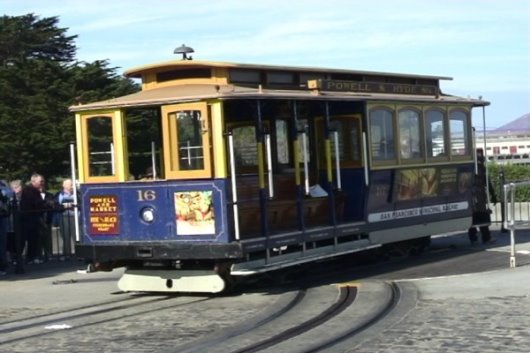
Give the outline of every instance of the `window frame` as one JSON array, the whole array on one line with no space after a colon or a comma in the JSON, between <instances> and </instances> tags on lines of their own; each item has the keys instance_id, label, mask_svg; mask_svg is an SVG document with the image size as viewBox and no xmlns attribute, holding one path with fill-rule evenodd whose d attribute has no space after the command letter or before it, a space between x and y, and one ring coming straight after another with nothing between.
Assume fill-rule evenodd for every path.
<instances>
[{"instance_id":1,"label":"window frame","mask_svg":"<svg viewBox=\"0 0 530 353\"><path fill-rule=\"evenodd\" d=\"M76 115L78 129L77 133L78 137L78 141L81 141L82 148L78 150L79 169L80 182L94 183L121 182L129 180L128 169L127 146L125 122L123 110L101 110L99 111L92 111L80 113ZM90 174L90 159L89 140L89 123L90 119L103 117L110 119L111 123L114 163L114 175L94 176Z\"/></svg>"},{"instance_id":2,"label":"window frame","mask_svg":"<svg viewBox=\"0 0 530 353\"><path fill-rule=\"evenodd\" d=\"M341 142L341 135L339 132L339 143L342 143L344 152L344 156L348 156L349 158L340 160L340 168L358 168L363 167L363 157L364 149L362 137L362 118L360 114L342 114L338 115L330 115L330 126L335 122L346 123L342 130L349 136ZM316 126L315 131L316 137L316 141L324 141L324 117L316 117L315 122ZM356 126L358 146L359 148L358 152L359 154L358 159L353 159L352 153L350 153L353 146L352 139L349 138L352 126ZM316 144L319 146L318 151L318 164L321 168L325 168L326 164L325 148L324 145ZM335 151L333 133L330 133L330 142L332 163L332 169L336 169L335 156Z\"/></svg>"},{"instance_id":3,"label":"window frame","mask_svg":"<svg viewBox=\"0 0 530 353\"><path fill-rule=\"evenodd\" d=\"M451 160L468 160L472 159L474 154L473 149L474 144L472 139L473 139L470 110L462 107L449 107L447 117L448 125L447 136L449 144L449 152ZM453 154L453 137L451 129L452 113L459 112L464 114L464 119L463 123L464 131L464 135L463 137L466 149L465 153L461 154Z\"/></svg>"},{"instance_id":4,"label":"window frame","mask_svg":"<svg viewBox=\"0 0 530 353\"><path fill-rule=\"evenodd\" d=\"M164 154L164 163L166 179L183 179L212 178L212 166L211 162L212 146L212 141L210 124L206 102L196 102L194 103L189 103L166 105L161 107L162 119ZM199 111L201 115L202 137L202 147L203 169L184 170L179 168L179 148L177 124L173 116L180 111Z\"/></svg>"},{"instance_id":5,"label":"window frame","mask_svg":"<svg viewBox=\"0 0 530 353\"><path fill-rule=\"evenodd\" d=\"M438 155L434 156L429 155L428 151L429 149L427 145L426 150L427 162L447 161L450 157L450 153L448 153L448 149L450 148L448 130L448 119L447 110L437 106L430 106L424 109L425 129L425 137L427 144L427 137L432 138L432 131L428 131L431 125L429 120L427 122L429 112L436 112L441 113L442 117L441 121L443 128L443 144L444 151Z\"/></svg>"},{"instance_id":6,"label":"window frame","mask_svg":"<svg viewBox=\"0 0 530 353\"><path fill-rule=\"evenodd\" d=\"M378 105L374 106L369 106L367 110L368 132L369 156L371 163L374 167L390 166L398 164L398 159L397 155L398 151L396 139L397 135L396 118L396 110L394 106L388 105ZM379 110L382 110L390 113L391 121L391 128L393 140L391 145L393 148L393 158L385 158L381 159L374 157L374 144L377 143L373 138L372 129L374 125L372 122L372 113Z\"/></svg>"},{"instance_id":7,"label":"window frame","mask_svg":"<svg viewBox=\"0 0 530 353\"><path fill-rule=\"evenodd\" d=\"M424 120L423 110L421 106L407 105L405 106L400 106L396 107L396 113L394 118L396 118L395 127L397 131L397 139L394 139L399 141L399 147L396 154L401 165L402 164L415 164L424 163L426 154L425 147ZM402 154L403 150L403 146L402 144L404 136L403 136L401 128L400 114L406 111L411 111L417 114L417 128L418 138L417 145L419 149L419 154L416 156L412 156L409 158L405 158Z\"/></svg>"}]
</instances>

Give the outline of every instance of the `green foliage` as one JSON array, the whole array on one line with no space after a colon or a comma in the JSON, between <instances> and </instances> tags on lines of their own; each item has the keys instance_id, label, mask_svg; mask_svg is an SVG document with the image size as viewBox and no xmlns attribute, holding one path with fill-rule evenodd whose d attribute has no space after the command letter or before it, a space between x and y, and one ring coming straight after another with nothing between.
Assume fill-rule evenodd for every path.
<instances>
[{"instance_id":1,"label":"green foliage","mask_svg":"<svg viewBox=\"0 0 530 353\"><path fill-rule=\"evenodd\" d=\"M145 174L148 167L152 166L151 142L159 143L162 140L160 122L160 109L144 108L138 108L136 109L131 109L127 111L127 135L129 154L129 165L130 173L139 179ZM158 166L161 166L160 154L156 154L156 162ZM157 145L155 150L160 151L161 146Z\"/></svg>"},{"instance_id":2,"label":"green foliage","mask_svg":"<svg viewBox=\"0 0 530 353\"><path fill-rule=\"evenodd\" d=\"M494 163L488 163L488 172L489 178L493 185L495 191L497 195L502 196L503 184L514 183L525 181L530 181L530 166L526 165L520 165L510 164L502 165ZM525 187L517 188L515 195L515 201L520 202L526 202L530 201L530 187Z\"/></svg>"},{"instance_id":3,"label":"green foliage","mask_svg":"<svg viewBox=\"0 0 530 353\"><path fill-rule=\"evenodd\" d=\"M113 68L109 68L107 61L96 61L92 63L83 63L75 62L76 47L74 41L77 36L66 36L67 29L58 27L58 17L40 18L32 14L14 17L4 16L0 17L0 94L0 131L2 135L0 142L0 178L9 179L19 178L27 181L30 174L36 172L43 174L49 179L69 174L69 144L75 138L74 117L68 110L69 106L79 102L83 103L110 98L138 91L138 86L130 80L118 76Z\"/></svg>"}]
</instances>

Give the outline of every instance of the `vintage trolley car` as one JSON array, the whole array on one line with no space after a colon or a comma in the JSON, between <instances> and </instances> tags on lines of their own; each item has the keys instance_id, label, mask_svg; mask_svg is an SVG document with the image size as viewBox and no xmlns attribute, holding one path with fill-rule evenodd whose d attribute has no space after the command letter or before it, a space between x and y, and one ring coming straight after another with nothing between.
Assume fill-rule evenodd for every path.
<instances>
[{"instance_id":1,"label":"vintage trolley car","mask_svg":"<svg viewBox=\"0 0 530 353\"><path fill-rule=\"evenodd\" d=\"M258 273L378 247L388 243L424 241L434 234L468 229L472 219L472 184L476 169L471 114L473 108L487 106L486 101L443 94L439 83L447 77L320 68L228 63L184 59L132 68L124 73L127 77L141 79L142 91L130 95L71 107L76 116L78 178L81 219L76 254L91 261L93 270L108 270L118 267L127 267L118 287L127 291L222 291L231 278ZM151 135L152 144L141 151L132 151L127 137L134 135ZM152 118L149 126L134 124L139 116ZM150 173L140 172L147 164Z\"/></svg>"}]
</instances>

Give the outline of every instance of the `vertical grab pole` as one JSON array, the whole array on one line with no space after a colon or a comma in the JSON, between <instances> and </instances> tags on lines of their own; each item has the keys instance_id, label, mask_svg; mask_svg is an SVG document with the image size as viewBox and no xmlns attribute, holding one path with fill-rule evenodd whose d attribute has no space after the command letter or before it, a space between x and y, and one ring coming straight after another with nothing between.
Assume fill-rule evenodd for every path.
<instances>
[{"instance_id":1,"label":"vertical grab pole","mask_svg":"<svg viewBox=\"0 0 530 353\"><path fill-rule=\"evenodd\" d=\"M110 143L110 151L111 163L111 167L112 175L115 175L116 171L115 170L115 161L114 148L114 144L112 143Z\"/></svg>"},{"instance_id":2,"label":"vertical grab pole","mask_svg":"<svg viewBox=\"0 0 530 353\"><path fill-rule=\"evenodd\" d=\"M70 154L71 172L71 176L73 187L74 209L74 219L75 233L75 237L76 243L80 241L79 217L79 208L77 190L76 168L75 159L75 147L74 143L70 143Z\"/></svg>"},{"instance_id":3,"label":"vertical grab pole","mask_svg":"<svg viewBox=\"0 0 530 353\"><path fill-rule=\"evenodd\" d=\"M258 162L258 167L260 210L261 219L260 221L262 236L266 238L266 263L269 263L270 259L270 250L269 248L270 242L267 213L268 213L267 206L268 208L265 187L265 182L264 151L264 137L262 121L262 117L261 104L260 100L257 100L256 135L257 146Z\"/></svg>"},{"instance_id":4,"label":"vertical grab pole","mask_svg":"<svg viewBox=\"0 0 530 353\"><path fill-rule=\"evenodd\" d=\"M273 174L272 165L271 141L270 134L265 134L265 144L266 152L267 166L267 170L269 189L269 198L273 198L274 196Z\"/></svg>"},{"instance_id":5,"label":"vertical grab pole","mask_svg":"<svg viewBox=\"0 0 530 353\"><path fill-rule=\"evenodd\" d=\"M231 184L232 193L233 211L234 222L235 238L236 240L240 240L239 220L237 200L238 200L237 195L237 188L235 168L234 146L233 143L233 136L230 131L228 134L229 156L230 162Z\"/></svg>"},{"instance_id":6,"label":"vertical grab pole","mask_svg":"<svg viewBox=\"0 0 530 353\"><path fill-rule=\"evenodd\" d=\"M339 190L341 190L341 179L340 166L339 145L339 136L337 131L334 131L333 134L335 146L334 151L335 149L335 164L336 168L337 188Z\"/></svg>"},{"instance_id":7,"label":"vertical grab pole","mask_svg":"<svg viewBox=\"0 0 530 353\"><path fill-rule=\"evenodd\" d=\"M474 164L475 171L475 175L478 175L478 156L476 147L475 142L476 135L475 130L476 129L472 128L472 144Z\"/></svg>"},{"instance_id":8,"label":"vertical grab pole","mask_svg":"<svg viewBox=\"0 0 530 353\"><path fill-rule=\"evenodd\" d=\"M151 146L152 172L152 176L153 180L155 180L157 179L156 160L156 149L155 142L153 141L151 142Z\"/></svg>"},{"instance_id":9,"label":"vertical grab pole","mask_svg":"<svg viewBox=\"0 0 530 353\"><path fill-rule=\"evenodd\" d=\"M363 157L363 162L365 178L365 185L368 186L369 184L369 174L368 165L367 160L368 162L368 157L367 153L368 149L366 134L366 132L363 132L362 137L364 150L362 155Z\"/></svg>"},{"instance_id":10,"label":"vertical grab pole","mask_svg":"<svg viewBox=\"0 0 530 353\"><path fill-rule=\"evenodd\" d=\"M330 125L331 127L330 114L329 103L327 100L325 103L325 118L324 123L325 129L325 145L326 167L327 181L328 191L329 213L328 211L329 218L328 218L333 226L337 226L337 210L335 200L335 195L333 189L332 157L331 154L331 146ZM338 239L336 233L333 238L334 242L334 249L338 244Z\"/></svg>"},{"instance_id":11,"label":"vertical grab pole","mask_svg":"<svg viewBox=\"0 0 530 353\"><path fill-rule=\"evenodd\" d=\"M300 230L302 230L302 255L305 255L306 251L306 244L305 223L303 205L304 200L302 196L301 180L300 171L300 148L298 136L298 117L297 102L293 100L293 112L294 122L293 120L294 129L292 129L293 149L293 155L295 171L296 198L297 206L297 211L298 225Z\"/></svg>"},{"instance_id":12,"label":"vertical grab pole","mask_svg":"<svg viewBox=\"0 0 530 353\"><path fill-rule=\"evenodd\" d=\"M309 193L309 168L308 164L307 147L307 136L306 127L304 127L304 130L302 134L302 151L303 155L304 171L304 178L305 194L308 195Z\"/></svg>"}]
</instances>

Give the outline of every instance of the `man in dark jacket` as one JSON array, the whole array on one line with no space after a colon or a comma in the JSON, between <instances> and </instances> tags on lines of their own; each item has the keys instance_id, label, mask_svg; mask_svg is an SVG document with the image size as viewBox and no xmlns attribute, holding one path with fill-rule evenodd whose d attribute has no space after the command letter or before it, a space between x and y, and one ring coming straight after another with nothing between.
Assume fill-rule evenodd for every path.
<instances>
[{"instance_id":1,"label":"man in dark jacket","mask_svg":"<svg viewBox=\"0 0 530 353\"><path fill-rule=\"evenodd\" d=\"M22 244L21 248L23 249L24 244L27 244L26 259L28 263L40 263L39 254L41 249L40 242L41 238L40 234L41 228L41 222L42 212L49 208L46 202L41 196L40 188L43 183L44 185L44 178L39 174L33 174L31 177L31 181L29 185L24 186L21 193L20 202L21 237Z\"/></svg>"},{"instance_id":2,"label":"man in dark jacket","mask_svg":"<svg viewBox=\"0 0 530 353\"><path fill-rule=\"evenodd\" d=\"M479 228L481 235L481 239L484 244L489 243L494 241L489 230L489 226L491 223L491 211L489 208L489 204L488 195L485 188L488 187L490 199L494 205L497 201L491 182L487 181L484 153L482 149L477 149L477 162L478 172L475 176L472 192L473 192L473 217L472 226L469 228L468 233L469 238L472 244L478 241L477 233L478 235L477 227Z\"/></svg>"}]
</instances>

